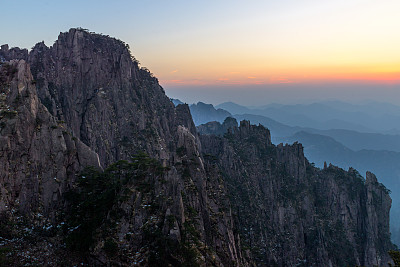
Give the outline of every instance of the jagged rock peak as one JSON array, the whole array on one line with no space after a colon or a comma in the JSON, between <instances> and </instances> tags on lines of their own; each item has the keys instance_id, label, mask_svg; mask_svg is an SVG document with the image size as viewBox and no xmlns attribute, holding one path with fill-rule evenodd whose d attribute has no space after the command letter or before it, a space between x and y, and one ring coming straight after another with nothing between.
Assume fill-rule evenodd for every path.
<instances>
[{"instance_id":1,"label":"jagged rock peak","mask_svg":"<svg viewBox=\"0 0 400 267\"><path fill-rule=\"evenodd\" d=\"M79 28L73 28L66 32L60 33L58 38L52 46L48 47L42 42L36 44L25 58L30 64L33 77L35 81L39 98L53 116L60 120L65 121L75 137L79 139L99 154L102 165L106 166L116 160L129 158L130 152L140 150L157 157L165 144L160 145L154 152L156 146L152 146L145 142L145 136L150 134L156 140L160 140L156 135L171 139L171 135L174 131L165 129L174 126L175 109L156 79L148 69L139 67L139 62L131 55L128 44L106 35L98 34ZM17 56L10 53L11 49L7 52L1 52L4 58L12 58ZM142 134L142 139L138 138Z\"/></svg>"},{"instance_id":2,"label":"jagged rock peak","mask_svg":"<svg viewBox=\"0 0 400 267\"><path fill-rule=\"evenodd\" d=\"M89 32L89 30L81 28L72 28L66 32L60 32L59 36L55 43L50 47L64 46L65 48L77 46L89 47L91 43L97 45L106 43L110 46L111 45L115 48L120 48L113 51L116 53L122 52L130 54L130 50L129 45L122 41L116 38L105 35L92 32ZM17 47L9 48L8 44L2 44L1 47L0 52L9 54L8 58L4 58L7 60L14 59L27 59L28 55L28 49L22 49ZM41 50L49 48L45 45L44 40L36 44L29 53L35 50ZM113 52L112 50L107 52Z\"/></svg>"},{"instance_id":3,"label":"jagged rock peak","mask_svg":"<svg viewBox=\"0 0 400 267\"><path fill-rule=\"evenodd\" d=\"M36 50L41 51L48 49L49 47L48 48L44 42L43 40L42 42L40 42L36 43L34 47L33 46L32 50Z\"/></svg>"},{"instance_id":4,"label":"jagged rock peak","mask_svg":"<svg viewBox=\"0 0 400 267\"><path fill-rule=\"evenodd\" d=\"M9 48L8 44L3 44L5 45L1 45L0 50L6 52L10 49Z\"/></svg>"},{"instance_id":5,"label":"jagged rock peak","mask_svg":"<svg viewBox=\"0 0 400 267\"><path fill-rule=\"evenodd\" d=\"M239 130L245 134L253 132L263 132L267 134L268 136L270 133L270 131L266 128L260 124L258 125L254 125L249 122L251 121L246 120L242 120L240 123Z\"/></svg>"},{"instance_id":6,"label":"jagged rock peak","mask_svg":"<svg viewBox=\"0 0 400 267\"><path fill-rule=\"evenodd\" d=\"M239 127L236 119L231 117L227 117L223 123L223 124L215 121L204 124L198 126L197 129L200 134L211 135L217 135L221 136L227 133L233 137L234 135L238 138L249 138L251 137L263 143L271 144L271 138L270 131L262 125L253 125L248 121L245 120L241 121Z\"/></svg>"},{"instance_id":7,"label":"jagged rock peak","mask_svg":"<svg viewBox=\"0 0 400 267\"><path fill-rule=\"evenodd\" d=\"M78 45L94 43L96 45L100 45L106 43L109 45L113 45L115 49L117 47L126 52L129 52L129 45L122 41L113 37L106 35L90 32L86 29L78 28L72 28L67 32L60 32L58 39L55 43L55 45L62 45L66 44L70 46L74 46ZM119 52L118 50L114 52Z\"/></svg>"},{"instance_id":8,"label":"jagged rock peak","mask_svg":"<svg viewBox=\"0 0 400 267\"><path fill-rule=\"evenodd\" d=\"M236 119L231 117L227 117L222 124L220 122L214 121L203 124L198 126L197 129L200 134L213 135L217 135L221 136L228 132L229 131L234 132L238 132L238 124Z\"/></svg>"},{"instance_id":9,"label":"jagged rock peak","mask_svg":"<svg viewBox=\"0 0 400 267\"><path fill-rule=\"evenodd\" d=\"M231 117L227 117L224 121L222 125L226 128L237 128L238 124L237 120L235 118Z\"/></svg>"},{"instance_id":10,"label":"jagged rock peak","mask_svg":"<svg viewBox=\"0 0 400 267\"><path fill-rule=\"evenodd\" d=\"M2 46L1 44L0 55L0 62L11 61L9 60L16 59L22 59L27 60L28 56L28 50L26 49L21 49L17 47L9 48L8 44L3 44Z\"/></svg>"},{"instance_id":11,"label":"jagged rock peak","mask_svg":"<svg viewBox=\"0 0 400 267\"><path fill-rule=\"evenodd\" d=\"M373 184L378 183L377 176L376 178L375 174L372 173L368 171L366 173L366 183L368 183Z\"/></svg>"}]
</instances>

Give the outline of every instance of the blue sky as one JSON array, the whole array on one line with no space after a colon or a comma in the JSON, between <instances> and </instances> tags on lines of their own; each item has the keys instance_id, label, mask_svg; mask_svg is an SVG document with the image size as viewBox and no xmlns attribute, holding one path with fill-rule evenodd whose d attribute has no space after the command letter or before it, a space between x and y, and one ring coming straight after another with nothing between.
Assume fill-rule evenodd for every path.
<instances>
[{"instance_id":1,"label":"blue sky","mask_svg":"<svg viewBox=\"0 0 400 267\"><path fill-rule=\"evenodd\" d=\"M127 1L123 0L109 1L74 0L70 1L2 1L3 14L0 18L1 32L0 43L27 48L43 40L48 45L52 45L59 33L74 27L81 27L118 38L128 43L135 57L158 77L167 94L191 103L200 100L213 103L219 98L246 104L262 104L273 101L297 102L306 99L335 98L352 101L356 98L395 102L400 95L398 91L400 80L400 36L396 33L400 24L400 1L394 0L379 1L361 0L314 1L308 0L252 1Z\"/></svg>"}]
</instances>

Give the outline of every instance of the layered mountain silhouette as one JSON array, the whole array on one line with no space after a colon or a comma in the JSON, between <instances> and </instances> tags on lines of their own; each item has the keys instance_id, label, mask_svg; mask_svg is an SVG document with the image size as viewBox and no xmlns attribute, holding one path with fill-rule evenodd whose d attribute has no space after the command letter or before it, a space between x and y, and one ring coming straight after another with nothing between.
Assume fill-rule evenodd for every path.
<instances>
[{"instance_id":1,"label":"layered mountain silhouette","mask_svg":"<svg viewBox=\"0 0 400 267\"><path fill-rule=\"evenodd\" d=\"M354 130L354 131L374 133L398 133L397 125L400 125L400 107L391 104L371 102L371 103L359 105L346 103L338 101L332 101L328 102L321 102L309 104L284 105L278 104L271 104L261 107L249 108L230 102L222 103L215 108L221 108L226 110L233 114L249 114L265 116L291 126L297 126L322 130L337 129Z\"/></svg>"},{"instance_id":2,"label":"layered mountain silhouette","mask_svg":"<svg viewBox=\"0 0 400 267\"><path fill-rule=\"evenodd\" d=\"M333 164L346 169L352 166L364 174L369 169L380 176L384 184L392 191L393 205L391 221L392 223L392 236L393 240L396 244L400 244L400 237L398 234L400 227L400 213L398 212L400 205L400 197L397 192L400 192L400 160L400 135L366 132L362 132L363 128L355 130L341 129L326 129L324 130L306 127L287 125L265 116L255 114L266 112L265 110L248 108L231 102L227 102L217 106L223 108L230 110L234 115L231 116L239 120L248 120L252 123L256 124L260 124L270 129L272 141L277 144L282 143L290 143L299 142L303 144L305 153L308 159L318 167L322 168L325 162ZM360 112L371 113L376 109L378 113L392 112L396 113L400 110L397 106L391 105L385 105L377 103L359 105ZM337 101L335 102L323 102L323 106L334 106L347 111L353 112L354 105ZM320 105L312 105L312 109L308 106L299 105L291 106L291 110L307 113L303 110L318 112ZM284 105L272 104L274 105L268 105L266 110L272 108L281 109L288 107ZM199 110L191 109L192 115L199 116ZM212 117L208 117L209 121L213 121ZM336 114L331 116L340 116Z\"/></svg>"}]
</instances>

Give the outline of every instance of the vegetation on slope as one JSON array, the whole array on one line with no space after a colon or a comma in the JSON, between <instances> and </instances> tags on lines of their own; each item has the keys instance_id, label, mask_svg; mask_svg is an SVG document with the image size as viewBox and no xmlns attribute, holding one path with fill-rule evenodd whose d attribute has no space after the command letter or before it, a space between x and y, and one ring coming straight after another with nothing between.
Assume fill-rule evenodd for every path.
<instances>
[{"instance_id":1,"label":"vegetation on slope","mask_svg":"<svg viewBox=\"0 0 400 267\"><path fill-rule=\"evenodd\" d=\"M117 203L122 201L128 196L129 191L125 186L129 183L133 183L138 190L145 191L150 190L149 176L159 176L163 174L164 169L156 160L149 157L145 153L140 153L132 158L132 162L124 161L119 161L111 165L103 172L91 167L86 168L80 175L73 189L66 193L66 197L70 204L70 208L66 216L67 220L66 232L67 234L67 243L70 248L82 251L87 251L94 242L96 231L101 225L103 234L116 225L113 225L118 217L118 210L114 208Z\"/></svg>"}]
</instances>

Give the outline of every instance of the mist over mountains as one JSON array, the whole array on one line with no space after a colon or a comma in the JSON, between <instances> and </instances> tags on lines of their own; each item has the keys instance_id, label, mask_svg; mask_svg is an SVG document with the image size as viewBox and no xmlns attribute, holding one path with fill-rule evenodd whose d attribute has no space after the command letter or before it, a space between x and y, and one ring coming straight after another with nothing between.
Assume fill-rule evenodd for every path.
<instances>
[{"instance_id":1,"label":"mist over mountains","mask_svg":"<svg viewBox=\"0 0 400 267\"><path fill-rule=\"evenodd\" d=\"M265 116L290 126L297 126L313 128L322 130L325 129L345 129L363 132L378 133L399 133L398 126L400 122L400 107L387 103L372 102L367 104L353 104L337 101L323 101L317 103L292 105L272 104L255 108L248 108L231 102L227 102L217 105L216 108L222 108L234 114L249 114Z\"/></svg>"}]
</instances>

